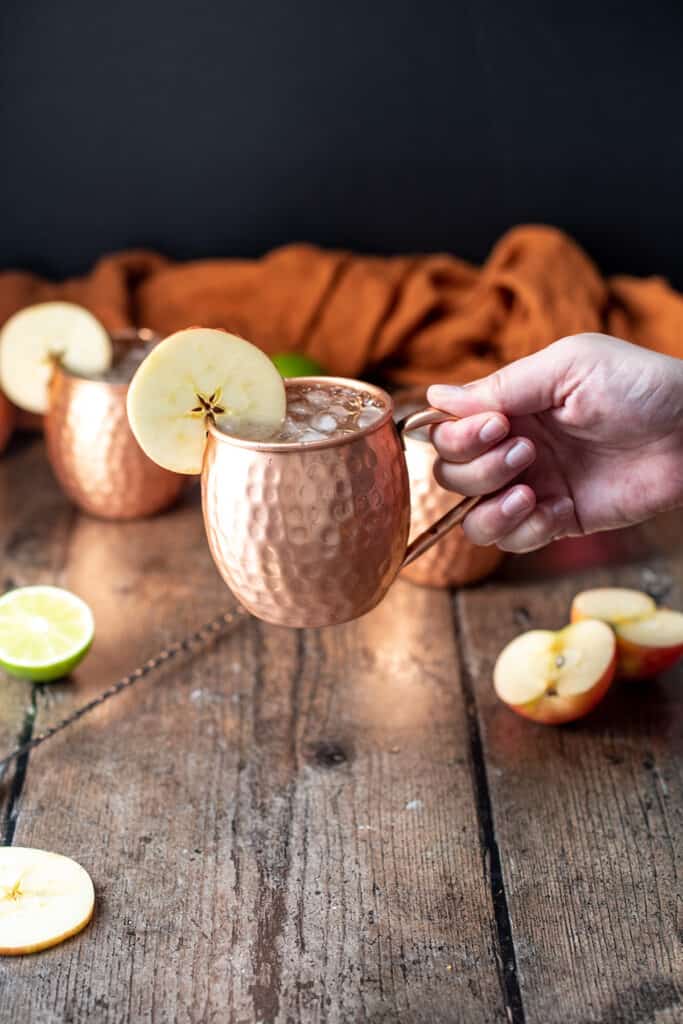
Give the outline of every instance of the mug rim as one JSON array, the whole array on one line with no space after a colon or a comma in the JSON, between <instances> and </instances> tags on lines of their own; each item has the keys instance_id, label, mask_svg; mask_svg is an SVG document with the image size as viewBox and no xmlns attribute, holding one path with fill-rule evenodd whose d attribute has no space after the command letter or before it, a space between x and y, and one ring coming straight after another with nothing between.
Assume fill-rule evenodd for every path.
<instances>
[{"instance_id":1,"label":"mug rim","mask_svg":"<svg viewBox=\"0 0 683 1024\"><path fill-rule=\"evenodd\" d=\"M114 347L137 342L153 347L161 340L161 336L149 328L128 327L107 332ZM55 362L54 376L60 374L69 380L101 387L118 392L127 392L131 382L108 381L82 375L69 369L61 362Z\"/></svg>"},{"instance_id":2,"label":"mug rim","mask_svg":"<svg viewBox=\"0 0 683 1024\"><path fill-rule=\"evenodd\" d=\"M326 383L368 393L380 400L385 407L381 416L371 424L348 435L305 443L296 441L276 442L268 440L256 441L238 437L221 429L211 420L207 420L207 432L216 441L256 451L280 452L284 453L316 451L352 443L384 427L389 420L393 423L394 402L389 393L377 385L356 379L334 376L312 375L284 379L285 388L290 385Z\"/></svg>"}]
</instances>

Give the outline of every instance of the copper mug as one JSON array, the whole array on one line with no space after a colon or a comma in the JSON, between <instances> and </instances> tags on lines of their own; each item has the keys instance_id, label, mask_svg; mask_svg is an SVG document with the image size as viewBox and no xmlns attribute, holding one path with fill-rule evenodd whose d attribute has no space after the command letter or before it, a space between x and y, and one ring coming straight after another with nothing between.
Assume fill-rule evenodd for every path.
<instances>
[{"instance_id":1,"label":"copper mug","mask_svg":"<svg viewBox=\"0 0 683 1024\"><path fill-rule=\"evenodd\" d=\"M73 502L88 513L107 519L132 519L151 515L168 507L177 499L185 484L185 478L158 466L143 453L129 427L126 410L127 383L119 383L76 376L57 363L50 384L48 412L45 417L45 433L48 455L54 472L63 489ZM149 345L157 340L150 330L130 330L111 334L116 354L132 343Z\"/></svg>"},{"instance_id":2,"label":"copper mug","mask_svg":"<svg viewBox=\"0 0 683 1024\"><path fill-rule=\"evenodd\" d=\"M491 574L504 558L504 553L494 545L486 547L476 546L463 533L462 528L455 529L438 545L432 547L400 572L402 577L420 585L440 588L473 583ZM409 542L431 522L449 510L454 500L454 494L440 486L434 475L434 468L438 457L426 428L407 435L403 441L411 494L411 527ZM396 418L400 419L425 406L425 388L403 390L393 394Z\"/></svg>"},{"instance_id":3,"label":"copper mug","mask_svg":"<svg viewBox=\"0 0 683 1024\"><path fill-rule=\"evenodd\" d=\"M202 500L205 526L211 553L221 575L240 602L257 617L273 624L295 627L316 627L344 622L370 611L382 598L401 569L414 560L462 520L478 498L466 498L408 544L410 521L409 481L401 441L401 433L453 417L432 409L417 411L396 427L394 423L392 398L380 388L353 379L300 377L292 384L338 385L371 394L381 404L381 415L373 424L355 433L309 444L256 442L230 436L209 422L202 474Z\"/></svg>"}]
</instances>

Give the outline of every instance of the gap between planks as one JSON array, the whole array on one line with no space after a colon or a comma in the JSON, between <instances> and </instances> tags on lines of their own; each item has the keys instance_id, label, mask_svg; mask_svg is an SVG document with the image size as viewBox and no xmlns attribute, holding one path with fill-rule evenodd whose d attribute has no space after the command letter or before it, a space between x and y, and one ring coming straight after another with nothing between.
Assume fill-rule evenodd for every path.
<instances>
[{"instance_id":1,"label":"gap between planks","mask_svg":"<svg viewBox=\"0 0 683 1024\"><path fill-rule=\"evenodd\" d=\"M483 859L483 870L489 887L495 923L495 942L499 967L499 979L506 1012L511 1024L525 1024L526 1018L518 976L513 934L504 882L499 846L497 840L485 758L471 672L465 654L465 648L460 619L459 595L456 591L453 595L453 625L461 686L466 714L473 794L476 808Z\"/></svg>"}]
</instances>

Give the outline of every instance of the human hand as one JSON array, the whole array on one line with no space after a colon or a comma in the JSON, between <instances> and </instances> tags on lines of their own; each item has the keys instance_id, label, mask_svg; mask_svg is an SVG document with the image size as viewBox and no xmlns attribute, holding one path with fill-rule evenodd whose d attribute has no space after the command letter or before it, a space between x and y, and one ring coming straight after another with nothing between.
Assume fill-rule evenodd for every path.
<instances>
[{"instance_id":1,"label":"human hand","mask_svg":"<svg viewBox=\"0 0 683 1024\"><path fill-rule=\"evenodd\" d=\"M433 428L432 439L440 458L434 470L440 485L464 495L488 495L467 516L463 524L466 535L477 545L497 544L503 550L517 552L533 550L557 538L617 528L645 520L657 512L683 504L683 361L658 354L605 335L583 334L567 337L466 387L435 385L427 391L431 406L462 418Z\"/></svg>"}]
</instances>

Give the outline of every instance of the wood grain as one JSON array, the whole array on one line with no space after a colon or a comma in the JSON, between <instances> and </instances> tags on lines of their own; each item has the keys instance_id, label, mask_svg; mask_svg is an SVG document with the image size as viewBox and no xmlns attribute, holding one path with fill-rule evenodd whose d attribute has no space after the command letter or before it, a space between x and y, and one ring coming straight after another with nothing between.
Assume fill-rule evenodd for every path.
<instances>
[{"instance_id":1,"label":"wood grain","mask_svg":"<svg viewBox=\"0 0 683 1024\"><path fill-rule=\"evenodd\" d=\"M53 849L75 857L93 874L98 896L96 918L84 934L38 957L0 963L0 1020L16 1020L21 1012L49 1022L257 1022L501 1022L507 1020L497 972L496 936L470 778L467 727L459 688L449 597L400 584L370 617L337 629L299 633L249 621L232 636L104 706L32 754L20 801L15 843ZM184 634L231 603L210 562L194 498L174 513L152 522L114 525L79 518L70 545L67 584L92 604L98 625L96 645L72 680L38 694L37 730L60 717L173 637Z\"/></svg>"},{"instance_id":2,"label":"wood grain","mask_svg":"<svg viewBox=\"0 0 683 1024\"><path fill-rule=\"evenodd\" d=\"M73 510L57 489L46 461L42 444L35 439L15 438L11 446L0 458L0 593L17 586L41 583L59 583L66 560L69 537L74 518ZM0 670L0 757L30 736L33 726L37 688L29 682L11 678ZM26 769L26 761L22 760L6 770L4 777L0 777L0 845L11 842L15 824L17 804Z\"/></svg>"},{"instance_id":3,"label":"wood grain","mask_svg":"<svg viewBox=\"0 0 683 1024\"><path fill-rule=\"evenodd\" d=\"M639 1024L646 1021L671 1024L683 1019L683 939L680 884L683 789L680 754L683 749L683 672L680 667L657 681L616 685L594 714L583 721L560 729L537 726L517 717L497 701L490 682L494 660L503 645L524 628L556 628L566 622L572 596L580 587L610 584L654 588L676 607L683 607L683 546L679 527L677 547L671 554L668 531L662 530L658 554L656 532L651 526L646 537L629 537L631 549L654 551L650 561L566 574L563 579L542 579L542 567L555 571L564 554L556 550L518 560L515 584L496 584L461 594L458 601L467 678L479 729L514 946L521 1003L517 1017L529 1024ZM532 580L522 579L528 566Z\"/></svg>"},{"instance_id":4,"label":"wood grain","mask_svg":"<svg viewBox=\"0 0 683 1024\"><path fill-rule=\"evenodd\" d=\"M639 585L683 607L683 561L679 521L670 516L647 528L508 561L497 582L450 596L399 583L371 615L342 627L298 633L246 620L233 634L152 676L32 753L11 780L11 841L69 853L92 873L97 889L97 917L82 935L38 956L0 961L0 1021L48 1024L255 1024L259 1022L531 1024L670 1024L682 1018L680 879L682 680L680 669L653 683L618 688L584 723L548 730L517 718L494 699L490 679L494 658L506 640L529 625L560 625L576 588L608 581ZM208 555L195 490L174 512L154 520L114 525L75 515L58 493L38 444L14 447L0 465L0 525L5 583L60 582L83 596L95 610L98 634L92 652L69 681L35 688L3 680L0 742L15 743L17 730L53 724L176 637L182 637L233 604Z\"/></svg>"}]
</instances>

